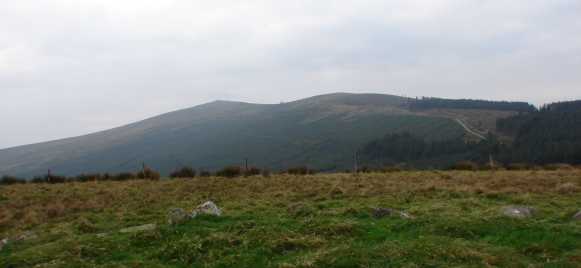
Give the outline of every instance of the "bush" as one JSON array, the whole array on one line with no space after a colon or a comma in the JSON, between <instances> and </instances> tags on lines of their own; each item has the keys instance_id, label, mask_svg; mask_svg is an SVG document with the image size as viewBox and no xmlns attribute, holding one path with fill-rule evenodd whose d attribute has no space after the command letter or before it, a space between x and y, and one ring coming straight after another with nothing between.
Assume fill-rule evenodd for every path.
<instances>
[{"instance_id":1,"label":"bush","mask_svg":"<svg viewBox=\"0 0 581 268\"><path fill-rule=\"evenodd\" d=\"M526 170L531 169L531 166L529 164L525 163L510 163L512 164L508 164L506 168L508 169L506 170Z\"/></svg>"},{"instance_id":2,"label":"bush","mask_svg":"<svg viewBox=\"0 0 581 268\"><path fill-rule=\"evenodd\" d=\"M160 177L160 173L150 168L146 167L145 169L137 173L137 177L140 179L146 179L155 180L159 180L161 176Z\"/></svg>"},{"instance_id":3,"label":"bush","mask_svg":"<svg viewBox=\"0 0 581 268\"><path fill-rule=\"evenodd\" d=\"M67 177L63 176L49 174L45 176L45 181L52 184L60 183L64 183L68 181Z\"/></svg>"},{"instance_id":4,"label":"bush","mask_svg":"<svg viewBox=\"0 0 581 268\"><path fill-rule=\"evenodd\" d=\"M34 183L45 183L47 182L45 177L35 176L37 177L35 177L29 182Z\"/></svg>"},{"instance_id":5,"label":"bush","mask_svg":"<svg viewBox=\"0 0 581 268\"><path fill-rule=\"evenodd\" d=\"M238 166L228 166L230 167L226 167L216 172L216 176L223 177L231 178L241 176L243 172L242 173L242 169Z\"/></svg>"},{"instance_id":6,"label":"bush","mask_svg":"<svg viewBox=\"0 0 581 268\"><path fill-rule=\"evenodd\" d=\"M100 180L105 181L112 180L113 178L113 176L108 173L104 173L103 175L102 173Z\"/></svg>"},{"instance_id":7,"label":"bush","mask_svg":"<svg viewBox=\"0 0 581 268\"><path fill-rule=\"evenodd\" d=\"M260 175L262 171L261 170L261 169L255 167L251 167L244 171L244 176L246 177Z\"/></svg>"},{"instance_id":8,"label":"bush","mask_svg":"<svg viewBox=\"0 0 581 268\"><path fill-rule=\"evenodd\" d=\"M404 170L401 167L397 166L387 166L382 169L382 172L387 173L396 172L400 172Z\"/></svg>"},{"instance_id":9,"label":"bush","mask_svg":"<svg viewBox=\"0 0 581 268\"><path fill-rule=\"evenodd\" d=\"M205 170L201 170L199 174L200 177L210 177L212 176L211 172Z\"/></svg>"},{"instance_id":10,"label":"bush","mask_svg":"<svg viewBox=\"0 0 581 268\"><path fill-rule=\"evenodd\" d=\"M27 182L25 181L27 180L20 178L6 175L1 178L0 179L0 184L5 185L19 184L23 184Z\"/></svg>"},{"instance_id":11,"label":"bush","mask_svg":"<svg viewBox=\"0 0 581 268\"><path fill-rule=\"evenodd\" d=\"M306 175L313 174L317 173L315 171L310 169L306 166L298 166L300 167L296 167L287 169L287 173L293 175Z\"/></svg>"},{"instance_id":12,"label":"bush","mask_svg":"<svg viewBox=\"0 0 581 268\"><path fill-rule=\"evenodd\" d=\"M366 166L362 166L357 169L357 173L372 173L373 171L370 167Z\"/></svg>"},{"instance_id":13,"label":"bush","mask_svg":"<svg viewBox=\"0 0 581 268\"><path fill-rule=\"evenodd\" d=\"M548 164L544 166L543 165L543 169L552 171L561 170L571 170L575 168L575 167L569 164L563 163L556 163L552 164Z\"/></svg>"},{"instance_id":14,"label":"bush","mask_svg":"<svg viewBox=\"0 0 581 268\"><path fill-rule=\"evenodd\" d=\"M173 171L175 172L170 173L170 177L173 178L192 178L196 177L196 170L193 169L189 167L181 167L183 168Z\"/></svg>"},{"instance_id":15,"label":"bush","mask_svg":"<svg viewBox=\"0 0 581 268\"><path fill-rule=\"evenodd\" d=\"M71 178L71 179L78 182L84 182L93 181L102 180L102 175L98 173L94 173L96 174L82 174L75 176L77 177Z\"/></svg>"},{"instance_id":16,"label":"bush","mask_svg":"<svg viewBox=\"0 0 581 268\"><path fill-rule=\"evenodd\" d=\"M471 161L461 161L459 162L458 162L451 167L452 170L458 170L475 171L479 169L479 165Z\"/></svg>"},{"instance_id":17,"label":"bush","mask_svg":"<svg viewBox=\"0 0 581 268\"><path fill-rule=\"evenodd\" d=\"M266 178L268 178L272 175L271 174L270 170L266 169L263 169L261 173L262 176Z\"/></svg>"},{"instance_id":18,"label":"bush","mask_svg":"<svg viewBox=\"0 0 581 268\"><path fill-rule=\"evenodd\" d=\"M118 181L122 181L131 180L136 178L136 175L132 173L128 172L124 172L112 176L112 180Z\"/></svg>"}]
</instances>

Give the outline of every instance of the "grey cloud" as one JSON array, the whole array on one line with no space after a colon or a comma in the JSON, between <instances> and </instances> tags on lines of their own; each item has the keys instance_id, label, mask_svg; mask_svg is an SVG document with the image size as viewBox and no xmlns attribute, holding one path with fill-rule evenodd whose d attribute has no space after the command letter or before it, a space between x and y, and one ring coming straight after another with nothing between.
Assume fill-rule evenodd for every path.
<instances>
[{"instance_id":1,"label":"grey cloud","mask_svg":"<svg viewBox=\"0 0 581 268\"><path fill-rule=\"evenodd\" d=\"M461 1L457 0L357 1L210 1L18 0L0 5L0 99L3 103L0 110L3 133L0 139L0 148L82 134L120 125L161 113L217 99L230 99L254 102L274 103L335 91L374 92L407 95L522 100L538 104L551 101L580 98L581 40L581 2L574 0Z\"/></svg>"}]
</instances>

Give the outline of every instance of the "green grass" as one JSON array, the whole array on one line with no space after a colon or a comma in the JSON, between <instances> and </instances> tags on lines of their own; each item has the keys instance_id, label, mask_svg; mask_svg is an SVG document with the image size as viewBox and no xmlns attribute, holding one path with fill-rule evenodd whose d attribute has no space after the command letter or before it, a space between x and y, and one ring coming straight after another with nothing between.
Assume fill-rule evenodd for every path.
<instances>
[{"instance_id":1,"label":"green grass","mask_svg":"<svg viewBox=\"0 0 581 268\"><path fill-rule=\"evenodd\" d=\"M570 219L571 215L581 208L581 193L560 194L555 189L564 182L581 183L579 171L527 172L409 172L355 176L338 174L301 177L277 176L272 178L204 179L153 182L149 181L10 186L1 188L0 237L16 235L29 229L38 234L37 238L12 244L0 252L0 267L163 267L492 267L579 267L581 262L581 224ZM215 200L224 210L224 217L202 216L179 226L166 225L165 212L172 207L182 207L189 210L207 199ZM519 220L503 217L499 212L500 207L512 204L523 204L537 208L538 214L531 219ZM373 207L389 207L404 210L412 214L414 219L388 218L374 219L370 212ZM158 230L133 234L120 234L118 229L148 223L158 223ZM43 209L51 209L62 208L51 216L42 214ZM17 207L26 211L20 217L12 210ZM50 207L43 202L54 202Z\"/></svg>"}]
</instances>

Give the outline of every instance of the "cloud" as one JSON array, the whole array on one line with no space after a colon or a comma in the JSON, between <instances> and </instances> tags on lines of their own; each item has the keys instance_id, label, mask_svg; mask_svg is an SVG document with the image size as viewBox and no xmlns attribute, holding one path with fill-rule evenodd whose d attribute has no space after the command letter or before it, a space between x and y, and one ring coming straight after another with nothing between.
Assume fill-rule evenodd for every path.
<instances>
[{"instance_id":1,"label":"cloud","mask_svg":"<svg viewBox=\"0 0 581 268\"><path fill-rule=\"evenodd\" d=\"M0 109L0 121L6 130L0 148L10 146L86 133L120 125L168 111L191 106L216 99L231 99L255 102L274 103L335 91L376 92L407 95L522 100L540 103L581 97L579 71L581 63L581 2L574 0L523 0L505 1L467 0L347 1L287 1L69 0L20 0L3 3L0 7L0 96L4 104ZM60 122L47 127L46 122Z\"/></svg>"}]
</instances>

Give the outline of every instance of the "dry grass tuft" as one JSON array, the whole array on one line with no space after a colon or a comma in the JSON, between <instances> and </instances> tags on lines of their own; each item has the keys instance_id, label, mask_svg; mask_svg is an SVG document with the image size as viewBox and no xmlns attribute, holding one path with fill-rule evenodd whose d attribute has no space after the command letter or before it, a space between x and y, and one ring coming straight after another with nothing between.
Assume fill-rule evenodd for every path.
<instances>
[{"instance_id":1,"label":"dry grass tuft","mask_svg":"<svg viewBox=\"0 0 581 268\"><path fill-rule=\"evenodd\" d=\"M569 183L565 183L557 185L556 190L558 193L563 194L567 194L576 193L581 191L580 187L576 185L576 184L572 182L567 182Z\"/></svg>"},{"instance_id":2,"label":"dry grass tuft","mask_svg":"<svg viewBox=\"0 0 581 268\"><path fill-rule=\"evenodd\" d=\"M307 205L309 200L344 199L360 197L370 198L390 195L394 195L399 200L410 202L416 197L433 195L439 192L452 192L490 196L497 196L501 194L534 194L557 195L578 193L581 182L581 170L537 171L437 171L406 171L394 173L370 174L324 174L304 176L284 175L273 175L269 178L255 177L230 179L213 177L207 178L200 177L189 180L167 180L153 181L149 180L93 182L58 184L19 184L0 187L0 232L15 228L34 225L70 216L79 215L88 211L106 211L120 215L145 209L163 211L178 204L187 204L183 207L191 208L197 204L209 199L219 202L227 201L249 203L247 200L276 200L280 203L289 204L288 213L297 217L314 214L313 208Z\"/></svg>"}]
</instances>

